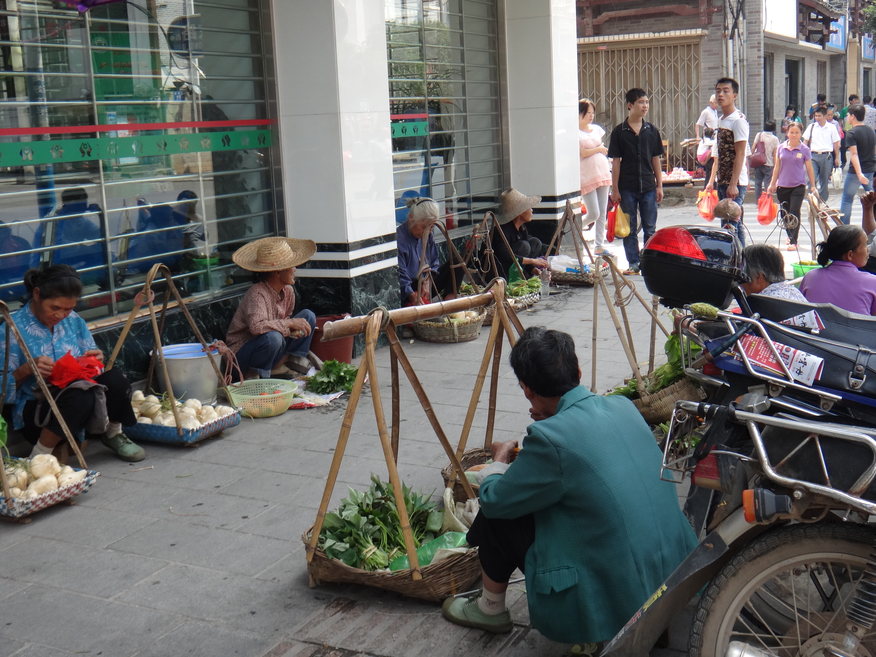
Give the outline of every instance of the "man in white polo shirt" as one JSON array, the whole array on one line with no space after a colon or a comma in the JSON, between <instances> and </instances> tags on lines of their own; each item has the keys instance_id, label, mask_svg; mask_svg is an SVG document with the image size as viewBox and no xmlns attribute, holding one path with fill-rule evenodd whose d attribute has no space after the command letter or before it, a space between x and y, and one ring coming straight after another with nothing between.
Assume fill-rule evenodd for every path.
<instances>
[{"instance_id":1,"label":"man in white polo shirt","mask_svg":"<svg viewBox=\"0 0 876 657\"><path fill-rule=\"evenodd\" d=\"M826 202L829 196L829 180L834 166L839 167L841 162L839 153L841 140L835 125L826 122L826 109L817 107L814 112L815 121L808 126L803 136L805 143L810 148L813 167L819 187L818 192L822 200Z\"/></svg>"}]
</instances>

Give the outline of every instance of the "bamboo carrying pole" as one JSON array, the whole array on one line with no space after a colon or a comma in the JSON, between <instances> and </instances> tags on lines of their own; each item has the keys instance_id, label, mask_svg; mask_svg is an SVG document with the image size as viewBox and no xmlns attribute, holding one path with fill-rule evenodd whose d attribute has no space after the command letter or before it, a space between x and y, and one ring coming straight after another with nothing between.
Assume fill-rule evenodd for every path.
<instances>
[{"instance_id":1,"label":"bamboo carrying pole","mask_svg":"<svg viewBox=\"0 0 876 657\"><path fill-rule=\"evenodd\" d=\"M0 392L0 409L5 401L8 382L10 332L13 334L38 385L61 427L65 437L76 456L81 467L87 469L86 463L77 443L63 418L33 357L12 317L7 305L0 300L0 314L5 324L4 361L4 369L2 379L2 392ZM0 461L0 486L7 504L11 506L12 500L3 465Z\"/></svg>"},{"instance_id":2,"label":"bamboo carrying pole","mask_svg":"<svg viewBox=\"0 0 876 657\"><path fill-rule=\"evenodd\" d=\"M105 370L111 369L139 311L140 306L148 304L150 318L153 330L154 344L150 373L156 358L160 365L177 427L178 436L182 437L183 433L175 398L165 363L161 338L168 308L168 302L170 294L174 296L183 314L203 348L208 359L219 381L229 400L232 398L227 382L221 373L206 342L173 282L172 273L164 264L158 263L151 268L145 280L143 290L135 296L135 304L116 344ZM162 272L168 287L165 293L165 300L162 307L161 324L158 323L153 302L155 297L152 287L156 276Z\"/></svg>"},{"instance_id":3,"label":"bamboo carrying pole","mask_svg":"<svg viewBox=\"0 0 876 657\"><path fill-rule=\"evenodd\" d=\"M476 497L470 483L462 474L461 456L464 451L491 358L493 362L487 430L485 440L486 448L492 443L492 428L495 424L496 400L502 347L501 336L506 333L512 346L516 340L511 322L519 323L511 308L506 305L504 279L495 279L484 293L451 301L393 310L377 309L367 315L328 323L324 327L324 340L365 333L365 349L341 427L323 494L306 551L307 562L312 562L350 435L353 421L362 393L366 376L370 377L372 402L380 440L399 512L412 579L423 579L416 553L413 536L402 496L402 489L397 466L400 411L398 364L405 373L441 445L451 462L452 474L447 486L453 486L457 478L470 499ZM396 324L426 319L461 310L488 306L495 301L498 320L492 325L458 447L454 451L427 395L396 334ZM379 387L375 353L376 338L383 330L390 344L393 409L391 434L387 427ZM311 586L317 585L311 576Z\"/></svg>"}]
</instances>

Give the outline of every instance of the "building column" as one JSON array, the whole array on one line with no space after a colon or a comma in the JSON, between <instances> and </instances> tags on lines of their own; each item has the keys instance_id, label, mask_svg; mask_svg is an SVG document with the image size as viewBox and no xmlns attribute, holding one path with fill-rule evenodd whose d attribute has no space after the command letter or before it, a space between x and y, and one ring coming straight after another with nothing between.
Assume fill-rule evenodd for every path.
<instances>
[{"instance_id":1,"label":"building column","mask_svg":"<svg viewBox=\"0 0 876 657\"><path fill-rule=\"evenodd\" d=\"M577 102L578 98L576 3L545 0L505 0L509 142L511 185L522 193L542 196L542 202L534 211L534 220L555 220L561 218L567 198L576 206L580 206L580 170L578 148Z\"/></svg>"},{"instance_id":2,"label":"building column","mask_svg":"<svg viewBox=\"0 0 876 657\"><path fill-rule=\"evenodd\" d=\"M287 235L315 240L319 250L311 261L298 270L298 285L302 303L319 314L346 312L363 314L380 305L390 308L399 307L393 180L384 11L383 2L290 0L272 0L278 97L279 130L282 144L282 177Z\"/></svg>"}]
</instances>

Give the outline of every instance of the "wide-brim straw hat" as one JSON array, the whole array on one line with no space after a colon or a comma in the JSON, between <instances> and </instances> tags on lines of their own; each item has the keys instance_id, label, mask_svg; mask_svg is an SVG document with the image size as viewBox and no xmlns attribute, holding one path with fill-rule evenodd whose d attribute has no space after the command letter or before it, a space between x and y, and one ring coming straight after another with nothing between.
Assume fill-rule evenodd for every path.
<instances>
[{"instance_id":1,"label":"wide-brim straw hat","mask_svg":"<svg viewBox=\"0 0 876 657\"><path fill-rule=\"evenodd\" d=\"M232 257L233 261L242 268L254 272L262 272L279 271L301 265L310 259L315 253L317 249L315 242L311 240L281 237L270 237L260 239L245 245L237 250Z\"/></svg>"},{"instance_id":2,"label":"wide-brim straw hat","mask_svg":"<svg viewBox=\"0 0 876 657\"><path fill-rule=\"evenodd\" d=\"M513 188L508 188L500 195L500 205L498 217L499 223L503 225L511 221L524 212L537 206L541 201L541 196L529 196L525 195Z\"/></svg>"}]
</instances>

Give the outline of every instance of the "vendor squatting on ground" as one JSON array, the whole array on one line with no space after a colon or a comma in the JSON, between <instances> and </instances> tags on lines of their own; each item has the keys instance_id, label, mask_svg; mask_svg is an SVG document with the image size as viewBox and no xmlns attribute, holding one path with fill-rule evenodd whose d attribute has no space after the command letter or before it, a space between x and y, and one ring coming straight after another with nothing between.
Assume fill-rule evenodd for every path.
<instances>
[{"instance_id":1,"label":"vendor squatting on ground","mask_svg":"<svg viewBox=\"0 0 876 657\"><path fill-rule=\"evenodd\" d=\"M84 320L73 311L82 293L82 285L78 273L70 265L54 265L42 270L30 269L24 276L25 289L30 296L29 301L12 316L42 376L48 380L57 361L69 352L74 357L93 356L103 363L104 356L97 346ZM125 461L139 461L145 459L145 451L127 438L123 432L123 427L135 425L136 419L131 405L132 387L120 370L114 368L95 377L93 382L79 381L61 390L54 386L49 388L70 431L83 445L88 437L96 438ZM13 407L13 425L33 447L32 456L51 453L65 441L63 429L47 403L37 399L41 395L34 374L15 337L11 334L6 399ZM5 337L0 352L0 360L4 359ZM5 328L0 326L0 335L5 336Z\"/></svg>"},{"instance_id":2,"label":"vendor squatting on ground","mask_svg":"<svg viewBox=\"0 0 876 657\"><path fill-rule=\"evenodd\" d=\"M236 355L238 366L245 379L280 377L288 378L293 374L287 365L308 372L311 362L309 350L316 318L311 310L306 309L291 317L295 304L294 284L296 268L311 258L316 251L315 241L292 238L272 237L261 239L241 247L233 255L234 262L243 269L254 273L255 283L244 296L231 322L225 342Z\"/></svg>"},{"instance_id":3,"label":"vendor squatting on ground","mask_svg":"<svg viewBox=\"0 0 876 657\"><path fill-rule=\"evenodd\" d=\"M479 548L484 590L466 598L449 598L442 611L451 622L495 632L510 632L513 624L504 602L509 580L516 567L525 573L531 624L548 638L562 642L601 642L611 638L698 544L693 531L679 508L674 485L657 479L662 455L647 424L629 400L620 396L597 396L580 385L580 373L573 338L564 332L534 327L526 330L511 352L510 363L531 406L531 424L515 459L516 440L492 444L493 464L477 473L481 508L468 534L468 542Z\"/></svg>"}]
</instances>

